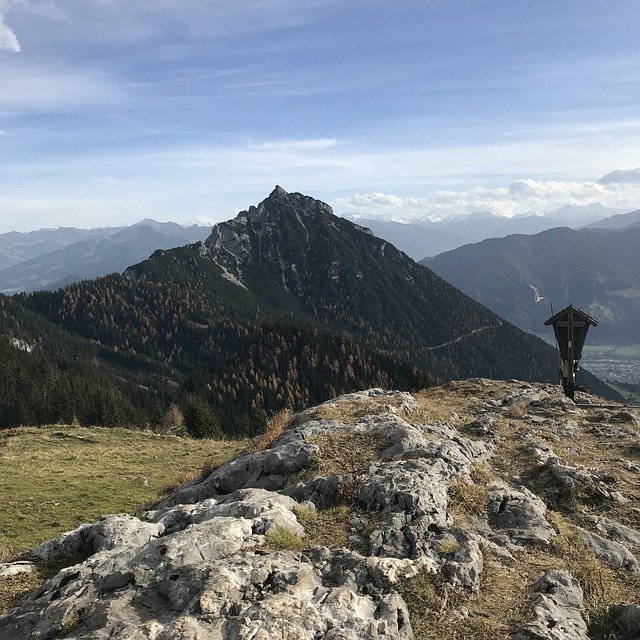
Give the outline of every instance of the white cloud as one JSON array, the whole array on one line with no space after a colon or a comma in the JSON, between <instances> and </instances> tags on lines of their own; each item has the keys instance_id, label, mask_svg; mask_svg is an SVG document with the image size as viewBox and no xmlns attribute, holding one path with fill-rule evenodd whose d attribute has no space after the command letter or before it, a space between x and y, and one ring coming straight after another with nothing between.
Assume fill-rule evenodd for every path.
<instances>
[{"instance_id":1,"label":"white cloud","mask_svg":"<svg viewBox=\"0 0 640 640\"><path fill-rule=\"evenodd\" d=\"M612 172L606 174L599 179L598 182L603 185L619 183L640 183L640 167L634 167L636 168L618 169Z\"/></svg>"},{"instance_id":2,"label":"white cloud","mask_svg":"<svg viewBox=\"0 0 640 640\"><path fill-rule=\"evenodd\" d=\"M610 207L630 210L640 205L640 185L632 188L617 184L605 186L591 181L543 181L531 179L521 179L513 182L508 187L487 188L478 186L463 190L437 190L423 197L405 197L377 192L337 198L332 202L337 210L342 212L356 211L360 214L386 216L389 209L393 209L395 214L401 213L409 218L427 215L438 216L486 211L505 216L534 212L544 214L566 205L582 206L597 203Z\"/></svg>"},{"instance_id":3,"label":"white cloud","mask_svg":"<svg viewBox=\"0 0 640 640\"><path fill-rule=\"evenodd\" d=\"M4 50L14 53L18 53L22 50L17 34L6 24L6 18L11 10L22 10L38 16L58 21L63 20L68 20L66 14L51 0L0 0L0 51Z\"/></svg>"},{"instance_id":4,"label":"white cloud","mask_svg":"<svg viewBox=\"0 0 640 640\"><path fill-rule=\"evenodd\" d=\"M602 184L592 180L574 180L573 176L602 176L608 167L633 166L640 143L640 136L634 133L614 143L604 140L511 140L500 144L451 147L411 147L391 149L356 146L353 141L332 138L269 140L233 145L178 145L160 148L115 149L56 156L55 163L48 157L0 162L0 172L6 186L4 194L12 199L0 205L0 228L8 231L18 218L26 223L25 211L31 211L39 226L65 224L91 225L111 223L112 200L114 192L128 205L123 211L133 222L146 216L171 218L186 222L203 215L208 222L224 219L263 199L278 183L289 191L299 191L332 203L338 213L356 211L364 215L392 215L405 218L489 210L500 215L550 211L567 204L584 205L596 203L629 211L640 207L640 184ZM117 190L104 179L105 175L118 180ZM68 200L71 186L78 199Z\"/></svg>"},{"instance_id":5,"label":"white cloud","mask_svg":"<svg viewBox=\"0 0 640 640\"><path fill-rule=\"evenodd\" d=\"M394 208L401 207L407 204L406 199L397 196L384 194L384 193L375 192L366 194L355 194L352 196L344 198L339 198L335 201L340 205L349 206L359 209L364 209L372 207L387 208Z\"/></svg>"},{"instance_id":6,"label":"white cloud","mask_svg":"<svg viewBox=\"0 0 640 640\"><path fill-rule=\"evenodd\" d=\"M0 66L0 86L10 88L0 93L0 107L8 110L16 108L41 111L63 108L76 105L103 105L123 98L123 94L116 82L101 72L89 69L75 68L64 69L59 66L38 65L20 61L10 65Z\"/></svg>"},{"instance_id":7,"label":"white cloud","mask_svg":"<svg viewBox=\"0 0 640 640\"><path fill-rule=\"evenodd\" d=\"M8 0L15 8L24 10L35 15L58 21L69 21L69 18L65 12L61 10L57 4L51 0Z\"/></svg>"},{"instance_id":8,"label":"white cloud","mask_svg":"<svg viewBox=\"0 0 640 640\"><path fill-rule=\"evenodd\" d=\"M310 151L326 149L336 146L337 140L333 138L320 138L322 139L304 140L290 140L265 142L251 146L255 149L289 151Z\"/></svg>"},{"instance_id":9,"label":"white cloud","mask_svg":"<svg viewBox=\"0 0 640 640\"><path fill-rule=\"evenodd\" d=\"M9 7L8 0L0 0L0 51L6 51L14 53L18 53L22 50L17 36L5 22Z\"/></svg>"}]
</instances>

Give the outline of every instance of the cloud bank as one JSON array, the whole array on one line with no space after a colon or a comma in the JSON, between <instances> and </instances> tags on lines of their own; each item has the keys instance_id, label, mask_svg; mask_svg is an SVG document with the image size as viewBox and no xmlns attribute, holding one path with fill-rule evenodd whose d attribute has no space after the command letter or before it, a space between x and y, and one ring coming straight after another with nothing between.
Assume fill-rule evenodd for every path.
<instances>
[{"instance_id":1,"label":"cloud bank","mask_svg":"<svg viewBox=\"0 0 640 640\"><path fill-rule=\"evenodd\" d=\"M625 210L631 210L640 207L640 169L614 171L597 181L564 181L525 179L517 180L505 187L488 188L478 186L463 190L438 190L423 197L406 197L378 192L359 194L336 198L332 203L339 212L356 212L362 215L387 216L392 213L396 216L403 215L408 218L426 216L439 216L489 211L497 215L510 216L529 213L545 214L565 206L585 206L599 203L605 206ZM607 179L612 175L616 179Z\"/></svg>"}]
</instances>

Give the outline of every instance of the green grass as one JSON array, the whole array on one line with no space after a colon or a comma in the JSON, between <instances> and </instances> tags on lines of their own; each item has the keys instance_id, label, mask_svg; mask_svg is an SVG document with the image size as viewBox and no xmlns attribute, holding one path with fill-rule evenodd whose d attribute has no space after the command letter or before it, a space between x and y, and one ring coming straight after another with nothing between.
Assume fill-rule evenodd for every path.
<instances>
[{"instance_id":1,"label":"green grass","mask_svg":"<svg viewBox=\"0 0 640 640\"><path fill-rule=\"evenodd\" d=\"M0 556L11 557L82 523L93 521L102 514L136 511L157 500L171 489L200 474L203 468L218 466L247 445L245 441L190 440L125 429L55 427L23 428L0 431L0 494L3 498L0 513Z\"/></svg>"},{"instance_id":2,"label":"green grass","mask_svg":"<svg viewBox=\"0 0 640 640\"><path fill-rule=\"evenodd\" d=\"M276 527L273 531L269 532L266 537L269 546L275 550L298 550L303 548L304 544L299 536L292 531L283 527Z\"/></svg>"}]
</instances>

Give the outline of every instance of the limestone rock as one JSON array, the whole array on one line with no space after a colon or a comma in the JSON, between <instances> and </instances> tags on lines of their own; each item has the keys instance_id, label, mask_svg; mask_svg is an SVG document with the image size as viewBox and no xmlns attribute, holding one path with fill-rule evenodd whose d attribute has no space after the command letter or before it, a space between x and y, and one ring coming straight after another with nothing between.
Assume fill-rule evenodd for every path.
<instances>
[{"instance_id":1,"label":"limestone rock","mask_svg":"<svg viewBox=\"0 0 640 640\"><path fill-rule=\"evenodd\" d=\"M548 544L555 531L545 518L546 508L545 503L523 486L517 489L510 487L502 482L495 482L489 489L487 508L489 525L495 530L502 531L514 542L523 544L532 543Z\"/></svg>"},{"instance_id":2,"label":"limestone rock","mask_svg":"<svg viewBox=\"0 0 640 640\"><path fill-rule=\"evenodd\" d=\"M595 518L595 527L599 534L605 537L620 543L630 549L635 548L640 548L640 531L637 530L607 518Z\"/></svg>"},{"instance_id":3,"label":"limestone rock","mask_svg":"<svg viewBox=\"0 0 640 640\"><path fill-rule=\"evenodd\" d=\"M623 569L633 573L640 572L640 566L634 555L630 552L628 548L621 544L580 528L579 536L583 543L589 547L599 559L616 569Z\"/></svg>"},{"instance_id":4,"label":"limestone rock","mask_svg":"<svg viewBox=\"0 0 640 640\"><path fill-rule=\"evenodd\" d=\"M121 514L102 517L97 523L82 525L73 531L65 533L32 549L27 555L29 560L52 567L66 567L83 561L95 553L106 550L111 550L121 546L140 545L162 534L164 530L164 525L145 522L130 515Z\"/></svg>"},{"instance_id":5,"label":"limestone rock","mask_svg":"<svg viewBox=\"0 0 640 640\"><path fill-rule=\"evenodd\" d=\"M406 606L392 585L421 571L440 571L455 589L477 590L483 565L478 536L449 528L448 489L454 479L470 474L474 463L488 459L495 445L465 438L447 424L411 424L400 417L416 409L412 396L375 390L338 398L335 403L380 401L394 409L363 416L352 423L318 419L313 409L295 417L290 428L267 449L256 453L245 452L202 479L196 480L176 491L142 519L126 516L109 516L44 543L29 553L30 559L62 568L9 616L0 619L0 637L42 639L63 636L70 639L167 640L180 637L231 640L285 638L351 640L409 640L413 636ZM344 549L328 549L307 544L307 551L275 551L268 546L270 533L281 528L303 540L305 532L296 515L300 506L310 510L334 504L347 496L380 522L363 540L364 555ZM386 447L377 461L354 473L313 477L314 464L320 452L317 438L336 430L379 437ZM446 554L438 552L438 541L452 536L457 546ZM299 472L307 472L311 479L296 483Z\"/></svg>"},{"instance_id":6,"label":"limestone rock","mask_svg":"<svg viewBox=\"0 0 640 640\"><path fill-rule=\"evenodd\" d=\"M583 598L583 592L577 580L566 571L549 571L544 574L534 586L533 611L533 621L519 628L512 636L514 640L588 640L587 627L584 619Z\"/></svg>"},{"instance_id":7,"label":"limestone rock","mask_svg":"<svg viewBox=\"0 0 640 640\"><path fill-rule=\"evenodd\" d=\"M592 428L616 430L615 442L630 452L626 431L634 428L630 421L608 419L584 429L585 412L561 398L556 386L471 380L446 385L460 403L446 420L438 408L434 422L426 420L430 399L419 407L413 395L376 389L349 394L295 415L285 431L262 452L246 451L207 475L189 482L142 516L111 515L54 538L25 554L25 563L0 564L0 578L34 570L41 562L56 573L0 621L0 640L174 640L181 637L190 640L412 640L408 608L399 593L408 593L402 581L433 573L451 602L464 602L454 611L443 609L451 624L464 626L466 617L473 615L473 597L465 603L464 596L479 593L486 564L504 563L509 571L530 554L554 555L527 545L547 545L556 532L547 520L545 502L520 484L541 473L548 487L576 487L616 501L615 480L602 472L558 459L547 441L569 439L560 445L569 460L583 455L574 434L595 438ZM532 621L518 629L515 638L586 639L581 586L565 571L550 571L535 586ZM640 546L640 532L612 519L592 516L593 533L578 529L578 533L603 561L632 572L639 569L632 551ZM512 472L502 456L492 467L492 454L512 436L525 464ZM617 489L635 498L627 467L619 464ZM367 449L332 458L338 445L348 447L351 437ZM336 530L336 543L328 542L323 522ZM625 608L620 618L636 620L635 610ZM232 239L241 256L243 239ZM328 512L322 510L338 505L348 508Z\"/></svg>"},{"instance_id":8,"label":"limestone rock","mask_svg":"<svg viewBox=\"0 0 640 640\"><path fill-rule=\"evenodd\" d=\"M0 578L6 578L35 573L37 569L36 565L30 562L24 561L15 562L0 564Z\"/></svg>"}]
</instances>

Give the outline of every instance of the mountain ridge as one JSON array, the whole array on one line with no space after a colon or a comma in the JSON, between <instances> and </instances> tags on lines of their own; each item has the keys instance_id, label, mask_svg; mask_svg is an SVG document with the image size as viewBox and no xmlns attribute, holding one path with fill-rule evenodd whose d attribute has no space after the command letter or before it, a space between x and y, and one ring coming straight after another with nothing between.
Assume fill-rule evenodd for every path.
<instances>
[{"instance_id":1,"label":"mountain ridge","mask_svg":"<svg viewBox=\"0 0 640 640\"><path fill-rule=\"evenodd\" d=\"M620 231L598 228L574 230L564 226L532 235L514 235L464 246L422 262L463 291L524 329L540 333L549 310L546 304L538 305L534 303L530 286L536 286L544 296L558 307L573 302L600 320L600 326L590 334L590 343L611 344L639 343L638 327L640 323L640 289L637 284L640 279L640 256L636 248L640 242L640 227Z\"/></svg>"},{"instance_id":2,"label":"mountain ridge","mask_svg":"<svg viewBox=\"0 0 640 640\"><path fill-rule=\"evenodd\" d=\"M0 293L8 294L46 289L53 290L80 280L94 278L114 272L119 272L147 257L160 248L172 248L205 238L209 228L196 226L183 226L176 223L162 223L146 219L128 227L95 229L85 231L73 229L68 231L80 233L81 238L67 242L62 246L17 263L0 270Z\"/></svg>"}]
</instances>

